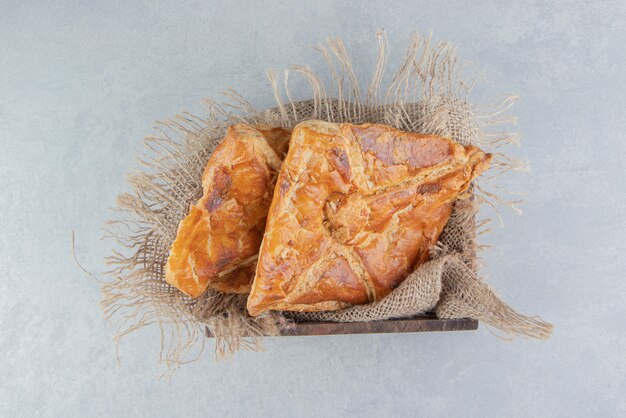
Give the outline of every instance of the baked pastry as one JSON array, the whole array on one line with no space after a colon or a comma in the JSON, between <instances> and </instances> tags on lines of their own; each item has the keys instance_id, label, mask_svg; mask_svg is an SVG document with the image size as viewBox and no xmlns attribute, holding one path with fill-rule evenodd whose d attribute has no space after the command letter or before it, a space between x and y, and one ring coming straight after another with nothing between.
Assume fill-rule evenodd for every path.
<instances>
[{"instance_id":1,"label":"baked pastry","mask_svg":"<svg viewBox=\"0 0 626 418\"><path fill-rule=\"evenodd\" d=\"M191 297L199 297L208 287L222 292L239 293L249 293L259 248L263 236L267 214L278 172L289 142L290 133L280 128L239 124L230 127L226 135L209 159L202 177L203 195L197 203L191 206L189 214L180 222L176 238L172 246L165 269L166 281Z\"/></svg>"},{"instance_id":2,"label":"baked pastry","mask_svg":"<svg viewBox=\"0 0 626 418\"><path fill-rule=\"evenodd\" d=\"M287 155L277 181L261 248L255 277L247 305L250 315L257 315L268 310L312 311L335 310L380 299L397 287L414 268L428 259L430 247L435 244L450 215L454 200L468 189L471 181L489 166L491 156L472 146L462 146L445 137L404 132L384 125L370 124L356 125L307 120L294 128Z\"/></svg>"}]
</instances>

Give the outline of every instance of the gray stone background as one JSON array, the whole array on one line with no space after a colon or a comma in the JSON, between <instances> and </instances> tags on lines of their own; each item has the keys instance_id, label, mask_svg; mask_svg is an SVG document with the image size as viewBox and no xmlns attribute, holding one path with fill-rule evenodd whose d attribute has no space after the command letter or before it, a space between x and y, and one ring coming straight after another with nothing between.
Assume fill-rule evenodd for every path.
<instances>
[{"instance_id":1,"label":"gray stone background","mask_svg":"<svg viewBox=\"0 0 626 418\"><path fill-rule=\"evenodd\" d=\"M0 352L0 415L5 416L558 416L624 416L626 412L626 271L624 234L626 223L625 109L626 3L622 1L431 2L263 1L225 5L215 2L96 1L30 2L0 1ZM519 117L524 146L514 153L530 160L533 171L511 177L502 185L529 192L523 217L504 212L505 225L484 239L494 247L485 253L487 279L507 301L522 312L540 315L557 326L550 342L497 340L483 325L477 332L432 334L311 337L267 340L265 353L245 352L218 364L210 356L180 369L169 383L155 379L164 369L157 364L158 333L153 328L129 337L121 345L122 368L116 368L110 331L101 318L99 286L77 269L71 258L71 230L77 233L77 255L85 266L96 273L103 270L101 259L108 247L99 230L118 194L125 189L124 174L132 165L142 137L153 132L153 122L185 109L202 115L201 99L234 86L260 108L272 104L263 70L301 62L321 70L323 63L310 46L330 35L341 36L352 53L362 81L368 79L375 52L374 31L385 27L391 43L390 69L399 61L412 31L433 32L436 40L450 40L486 79L476 90L477 102L500 93L518 93L523 99L511 112Z\"/></svg>"}]
</instances>

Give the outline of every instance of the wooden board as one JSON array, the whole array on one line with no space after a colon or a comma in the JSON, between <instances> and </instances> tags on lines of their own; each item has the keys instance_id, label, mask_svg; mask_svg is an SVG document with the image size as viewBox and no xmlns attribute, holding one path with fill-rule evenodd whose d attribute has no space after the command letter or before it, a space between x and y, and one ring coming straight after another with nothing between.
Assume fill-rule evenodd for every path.
<instances>
[{"instance_id":1,"label":"wooden board","mask_svg":"<svg viewBox=\"0 0 626 418\"><path fill-rule=\"evenodd\" d=\"M353 334L400 333L431 332L477 330L479 321L471 319L439 319L433 316L404 319L368 322L348 323L316 322L299 322L281 332L281 336L309 336L330 335ZM207 327L206 332L207 337L213 337Z\"/></svg>"}]
</instances>

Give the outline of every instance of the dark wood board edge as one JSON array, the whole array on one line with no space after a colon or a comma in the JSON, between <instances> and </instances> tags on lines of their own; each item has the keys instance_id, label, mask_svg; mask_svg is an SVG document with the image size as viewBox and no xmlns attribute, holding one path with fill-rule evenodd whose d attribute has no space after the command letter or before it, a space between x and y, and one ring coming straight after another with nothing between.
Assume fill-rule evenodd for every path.
<instances>
[{"instance_id":1,"label":"dark wood board edge","mask_svg":"<svg viewBox=\"0 0 626 418\"><path fill-rule=\"evenodd\" d=\"M478 328L478 321L470 319L448 319L426 318L415 318L411 319L347 323L314 322L303 322L295 324L292 327L284 329L281 333L282 336L289 336L361 334L398 333L431 332L474 330Z\"/></svg>"},{"instance_id":2,"label":"dark wood board edge","mask_svg":"<svg viewBox=\"0 0 626 418\"><path fill-rule=\"evenodd\" d=\"M310 336L333 335L360 334L401 333L430 332L463 331L476 330L478 327L478 321L473 319L440 319L433 317L421 317L415 318L366 322L344 323L322 322L298 322L291 325L281 331L281 336ZM211 338L212 336L207 327L205 330L207 337Z\"/></svg>"}]
</instances>

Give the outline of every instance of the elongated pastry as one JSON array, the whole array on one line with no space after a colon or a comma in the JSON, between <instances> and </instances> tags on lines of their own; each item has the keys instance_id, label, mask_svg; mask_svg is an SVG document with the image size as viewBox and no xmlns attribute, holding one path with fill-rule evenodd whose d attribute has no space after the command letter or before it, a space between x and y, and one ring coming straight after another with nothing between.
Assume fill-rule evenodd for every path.
<instances>
[{"instance_id":1,"label":"elongated pastry","mask_svg":"<svg viewBox=\"0 0 626 418\"><path fill-rule=\"evenodd\" d=\"M181 222L165 268L166 281L191 297L198 297L209 287L223 292L240 293L249 292L276 178L289 142L289 132L279 128L238 124L230 127L225 137L209 159L202 177L203 195Z\"/></svg>"},{"instance_id":2,"label":"elongated pastry","mask_svg":"<svg viewBox=\"0 0 626 418\"><path fill-rule=\"evenodd\" d=\"M277 181L260 252L255 278L247 305L251 316L270 310L315 311L341 309L351 305L368 303L382 298L399 285L414 268L428 259L428 250L437 240L450 215L453 203L457 197L468 189L471 181L489 166L491 156L472 146L464 147L444 137L403 132L387 126L372 124L357 125L307 121L294 127L288 152Z\"/></svg>"}]
</instances>

